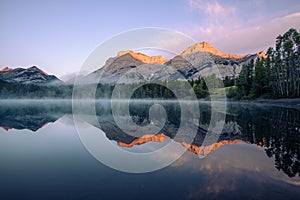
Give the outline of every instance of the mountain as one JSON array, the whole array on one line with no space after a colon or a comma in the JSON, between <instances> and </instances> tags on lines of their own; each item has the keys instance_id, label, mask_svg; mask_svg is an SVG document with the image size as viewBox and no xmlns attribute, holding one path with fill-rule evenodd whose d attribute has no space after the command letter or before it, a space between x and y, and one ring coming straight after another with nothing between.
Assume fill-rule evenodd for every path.
<instances>
[{"instance_id":1,"label":"mountain","mask_svg":"<svg viewBox=\"0 0 300 200\"><path fill-rule=\"evenodd\" d=\"M87 83L92 82L96 82L100 76L102 77L101 82L103 83L114 84L124 75L126 76L127 71L133 71L128 78L136 80L138 82L145 80L145 78L149 78L152 72L158 70L165 65L161 64L167 62L160 56L148 56L144 54L139 53L135 53L132 51L123 51L118 53L117 57L109 58L103 67L95 71L84 78L84 82ZM138 71L143 69L143 73L147 76L144 76ZM146 65L149 67L144 66ZM122 81L125 82L127 81Z\"/></svg>"},{"instance_id":2,"label":"mountain","mask_svg":"<svg viewBox=\"0 0 300 200\"><path fill-rule=\"evenodd\" d=\"M137 53L132 51L132 50L129 50L125 51L120 51L117 56L119 57L126 54L129 54L134 58L143 62L144 63L148 63L146 64L152 63L150 64L157 63L162 64L168 61L169 60L165 60L162 56L148 56L142 53Z\"/></svg>"},{"instance_id":3,"label":"mountain","mask_svg":"<svg viewBox=\"0 0 300 200\"><path fill-rule=\"evenodd\" d=\"M200 42L189 47L180 54L169 60L164 59L162 56L149 56L129 50L118 52L116 57L110 58L106 61L105 65L99 69L93 72L84 78L85 82L96 82L100 76L102 78L98 81L101 83L115 84L116 83L126 83L161 80L161 81L168 80L174 80L189 79L187 80L197 79L201 76L206 76L213 73L213 66L217 67L220 73L219 78L232 77L238 76L243 65L249 63L252 59L256 59L259 57L265 57L265 52L260 52L256 54L250 54L243 56L232 54L226 54L216 49L206 42Z\"/></svg>"},{"instance_id":4,"label":"mountain","mask_svg":"<svg viewBox=\"0 0 300 200\"><path fill-rule=\"evenodd\" d=\"M76 78L79 79L84 77L85 76L77 73L79 72L73 72L60 76L60 79L66 83L67 84L74 84Z\"/></svg>"},{"instance_id":5,"label":"mountain","mask_svg":"<svg viewBox=\"0 0 300 200\"><path fill-rule=\"evenodd\" d=\"M12 70L12 68L6 67L1 70L0 71L1 72L6 72Z\"/></svg>"},{"instance_id":6,"label":"mountain","mask_svg":"<svg viewBox=\"0 0 300 200\"><path fill-rule=\"evenodd\" d=\"M182 53L179 55L183 58L190 63L193 67L191 69L187 69L183 72L188 72L186 79L194 79L200 76L206 76L213 73L213 65L218 68L221 77L223 80L226 76L231 77L237 77L241 71L243 65L248 64L252 59L255 60L259 57L267 57L263 51L256 54L248 54L244 56L233 54L226 54L216 49L206 42L200 42L189 47ZM172 60L179 58L176 57Z\"/></svg>"},{"instance_id":7,"label":"mountain","mask_svg":"<svg viewBox=\"0 0 300 200\"><path fill-rule=\"evenodd\" d=\"M4 69L0 70L0 80L10 83L38 84L42 85L43 84L62 84L63 82L55 76L53 75L48 75L47 73L35 66L26 69L22 68L17 68L13 69L6 67Z\"/></svg>"},{"instance_id":8,"label":"mountain","mask_svg":"<svg viewBox=\"0 0 300 200\"><path fill-rule=\"evenodd\" d=\"M201 43L197 43L187 48L181 55L183 56L200 52L206 52L214 55L217 56L225 58L238 59L240 59L246 56L242 56L234 54L225 54L211 46L209 43L205 42L199 42Z\"/></svg>"}]
</instances>

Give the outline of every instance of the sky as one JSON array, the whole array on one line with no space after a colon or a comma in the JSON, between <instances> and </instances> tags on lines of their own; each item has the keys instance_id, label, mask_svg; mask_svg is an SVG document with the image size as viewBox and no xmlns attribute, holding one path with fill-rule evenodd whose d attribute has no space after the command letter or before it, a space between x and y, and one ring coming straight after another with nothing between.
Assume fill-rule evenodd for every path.
<instances>
[{"instance_id":1,"label":"sky","mask_svg":"<svg viewBox=\"0 0 300 200\"><path fill-rule=\"evenodd\" d=\"M122 32L138 28L149 27L160 27L179 31L199 42L206 41L216 48L226 53L247 54L265 50L274 44L277 35L282 34L290 28L300 29L300 0L251 0L247 1L241 0L154 0L150 1L134 0L121 1L117 0L99 1L79 1L55 0L51 1L33 0L22 1L10 0L0 0L0 68L7 66L12 68L19 67L26 68L35 65L45 70L50 74L54 74L60 77L79 71L85 60L94 49L109 38Z\"/></svg>"}]
</instances>

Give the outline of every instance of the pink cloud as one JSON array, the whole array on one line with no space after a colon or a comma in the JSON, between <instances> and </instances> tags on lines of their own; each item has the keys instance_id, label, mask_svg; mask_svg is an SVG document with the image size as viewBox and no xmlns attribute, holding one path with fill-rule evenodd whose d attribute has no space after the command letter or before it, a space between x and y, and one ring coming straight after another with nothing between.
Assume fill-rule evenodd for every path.
<instances>
[{"instance_id":1,"label":"pink cloud","mask_svg":"<svg viewBox=\"0 0 300 200\"><path fill-rule=\"evenodd\" d=\"M236 8L233 6L228 6L222 5L217 1L213 1L195 0L188 0L188 4L191 10L196 11L200 11L207 15L207 18L209 22L216 22L214 23L222 22L226 20L231 20L236 13Z\"/></svg>"},{"instance_id":2,"label":"pink cloud","mask_svg":"<svg viewBox=\"0 0 300 200\"><path fill-rule=\"evenodd\" d=\"M250 53L254 53L258 51L265 50L275 43L275 39L278 35L283 33L292 27L300 30L300 12L291 14L281 17L270 19L265 18L262 16L258 16L257 18L251 19L251 27L247 21L241 21L236 11L236 7L221 4L217 1L193 0L188 0L188 4L192 12L197 12L201 11L205 16L205 23L201 25L198 24L192 27L185 27L184 32L188 34L198 41L207 41L220 50L229 53L245 54Z\"/></svg>"},{"instance_id":3,"label":"pink cloud","mask_svg":"<svg viewBox=\"0 0 300 200\"><path fill-rule=\"evenodd\" d=\"M286 16L269 20L268 21L258 22L256 26L234 29L236 30L230 30L230 28L217 32L214 36L213 42L220 50L229 51L232 53L254 53L261 50L267 50L267 48L274 45L276 37L280 34L282 34L288 30L288 29L293 28L300 29L300 12L294 13ZM216 26L215 29L219 29Z\"/></svg>"}]
</instances>

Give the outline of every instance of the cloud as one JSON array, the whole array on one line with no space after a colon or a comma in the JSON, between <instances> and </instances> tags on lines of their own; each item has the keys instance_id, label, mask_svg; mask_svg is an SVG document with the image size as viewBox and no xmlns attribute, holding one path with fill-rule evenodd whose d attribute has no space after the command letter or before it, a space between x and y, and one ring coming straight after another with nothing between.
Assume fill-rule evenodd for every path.
<instances>
[{"instance_id":1,"label":"cloud","mask_svg":"<svg viewBox=\"0 0 300 200\"><path fill-rule=\"evenodd\" d=\"M243 18L243 10L241 4L235 4L235 6L222 4L218 1L192 0L188 0L188 5L192 12L199 12L204 18L204 23L188 27L184 27L183 31L198 41L206 41L210 43L218 49L226 53L235 53L240 54L255 53L262 50L267 50L267 48L274 45L276 37L280 34L282 34L290 28L300 29L300 12L293 13L283 16L269 19L267 16L255 14L249 19Z\"/></svg>"},{"instance_id":2,"label":"cloud","mask_svg":"<svg viewBox=\"0 0 300 200\"><path fill-rule=\"evenodd\" d=\"M214 35L213 43L219 48L227 52L234 53L254 53L261 50L266 50L269 46L274 46L276 37L280 34L282 34L291 28L300 29L300 11L299 13L295 13L285 16L279 18L275 18L267 21L259 22L254 26L232 30L230 28L222 30L218 29L218 27L212 27L217 31Z\"/></svg>"},{"instance_id":3,"label":"cloud","mask_svg":"<svg viewBox=\"0 0 300 200\"><path fill-rule=\"evenodd\" d=\"M201 12L205 15L208 23L215 23L220 24L224 22L225 21L232 20L236 14L236 7L232 6L228 6L222 5L217 1L194 0L193 0L188 0L188 3L189 7L192 11Z\"/></svg>"}]
</instances>

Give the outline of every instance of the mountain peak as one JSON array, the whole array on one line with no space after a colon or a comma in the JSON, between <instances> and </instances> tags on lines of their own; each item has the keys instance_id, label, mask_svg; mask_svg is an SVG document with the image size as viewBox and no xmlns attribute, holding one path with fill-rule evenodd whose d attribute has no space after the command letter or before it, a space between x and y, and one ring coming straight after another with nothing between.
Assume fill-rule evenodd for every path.
<instances>
[{"instance_id":1,"label":"mountain peak","mask_svg":"<svg viewBox=\"0 0 300 200\"><path fill-rule=\"evenodd\" d=\"M129 54L134 58L143 62L144 63L148 64L152 64L157 63L162 64L168 61L169 60L165 60L162 56L149 56L145 54L137 52L135 52L131 50L124 50L126 51L122 51L118 52L117 56L119 57L124 55Z\"/></svg>"},{"instance_id":2,"label":"mountain peak","mask_svg":"<svg viewBox=\"0 0 300 200\"><path fill-rule=\"evenodd\" d=\"M267 58L267 56L265 52L263 51L261 51L257 53L257 56L261 58Z\"/></svg>"},{"instance_id":3,"label":"mountain peak","mask_svg":"<svg viewBox=\"0 0 300 200\"><path fill-rule=\"evenodd\" d=\"M1 72L6 72L12 70L12 68L6 67L1 70L0 71Z\"/></svg>"},{"instance_id":4,"label":"mountain peak","mask_svg":"<svg viewBox=\"0 0 300 200\"><path fill-rule=\"evenodd\" d=\"M229 58L238 59L245 57L243 56L242 56L234 54L225 54L222 52L218 50L212 46L208 43L204 41L203 42L197 43L187 48L181 55L185 56L186 55L195 53L200 52L205 52L225 58Z\"/></svg>"},{"instance_id":5,"label":"mountain peak","mask_svg":"<svg viewBox=\"0 0 300 200\"><path fill-rule=\"evenodd\" d=\"M145 135L143 136L134 140L130 143L128 144L120 141L119 140L117 144L122 147L132 148L132 147L136 145L140 145L144 144L148 142L161 142L165 139L170 138L170 137L162 133L158 133L160 134L152 135L153 134Z\"/></svg>"},{"instance_id":6,"label":"mountain peak","mask_svg":"<svg viewBox=\"0 0 300 200\"><path fill-rule=\"evenodd\" d=\"M209 49L214 48L207 42L204 41L202 42L197 43L198 46L202 46L202 48L207 49Z\"/></svg>"},{"instance_id":7,"label":"mountain peak","mask_svg":"<svg viewBox=\"0 0 300 200\"><path fill-rule=\"evenodd\" d=\"M30 66L32 67L28 67L34 69L40 69L36 66Z\"/></svg>"},{"instance_id":8,"label":"mountain peak","mask_svg":"<svg viewBox=\"0 0 300 200\"><path fill-rule=\"evenodd\" d=\"M31 66L33 67L28 68L28 70L37 70L43 73L48 76L49 74L43 70L35 66Z\"/></svg>"},{"instance_id":9,"label":"mountain peak","mask_svg":"<svg viewBox=\"0 0 300 200\"><path fill-rule=\"evenodd\" d=\"M183 146L189 151L197 155L206 156L215 151L224 145L231 145L239 143L248 143L245 141L240 139L237 139L233 140L224 140L214 143L210 145L204 146L199 146L191 144L188 144L184 142L181 142L182 147Z\"/></svg>"}]
</instances>

